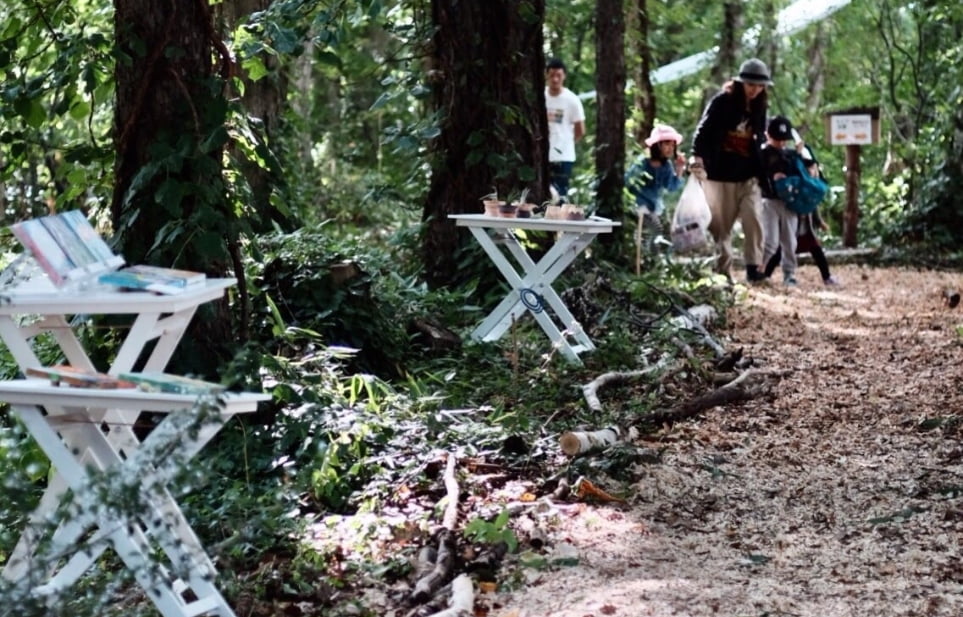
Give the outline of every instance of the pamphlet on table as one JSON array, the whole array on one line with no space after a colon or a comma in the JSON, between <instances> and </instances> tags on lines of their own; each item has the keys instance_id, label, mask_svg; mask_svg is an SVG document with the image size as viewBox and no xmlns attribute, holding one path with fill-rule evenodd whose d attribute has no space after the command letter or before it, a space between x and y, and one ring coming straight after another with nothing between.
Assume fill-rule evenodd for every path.
<instances>
[{"instance_id":1,"label":"pamphlet on table","mask_svg":"<svg viewBox=\"0 0 963 617\"><path fill-rule=\"evenodd\" d=\"M179 269L142 265L134 265L99 275L98 282L104 284L130 290L143 290L166 294L175 294L182 293L204 283L207 276L203 273Z\"/></svg>"}]
</instances>

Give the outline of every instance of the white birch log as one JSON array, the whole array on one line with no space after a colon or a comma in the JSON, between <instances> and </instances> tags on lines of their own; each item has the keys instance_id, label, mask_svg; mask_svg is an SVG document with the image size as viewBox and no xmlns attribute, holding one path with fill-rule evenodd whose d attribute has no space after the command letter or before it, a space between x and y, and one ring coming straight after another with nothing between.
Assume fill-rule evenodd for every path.
<instances>
[{"instance_id":1,"label":"white birch log","mask_svg":"<svg viewBox=\"0 0 963 617\"><path fill-rule=\"evenodd\" d=\"M594 431L566 431L560 437L560 446L565 455L572 456L587 452L594 449L607 447L616 443L621 440L621 430L617 427L606 427L606 428Z\"/></svg>"}]
</instances>

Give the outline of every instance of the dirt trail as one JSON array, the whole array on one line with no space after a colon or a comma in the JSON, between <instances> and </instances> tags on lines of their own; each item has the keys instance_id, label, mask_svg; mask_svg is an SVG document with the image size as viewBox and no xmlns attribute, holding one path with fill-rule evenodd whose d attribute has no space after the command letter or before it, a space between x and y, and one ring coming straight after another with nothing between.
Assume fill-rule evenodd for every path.
<instances>
[{"instance_id":1,"label":"dirt trail","mask_svg":"<svg viewBox=\"0 0 963 617\"><path fill-rule=\"evenodd\" d=\"M963 309L944 306L941 289L963 284L963 275L851 266L833 268L844 284L837 288L823 287L813 266L802 267L799 288L753 288L729 316L726 348L742 347L766 369L787 372L775 381L772 398L711 411L701 418L673 427L641 444L665 449L660 464L639 466L636 495L628 508L575 505L542 514L552 525L553 555L568 558L547 570L521 569L526 578L480 599L491 617L683 616L922 617L963 616L963 346L956 326L963 324Z\"/></svg>"}]
</instances>

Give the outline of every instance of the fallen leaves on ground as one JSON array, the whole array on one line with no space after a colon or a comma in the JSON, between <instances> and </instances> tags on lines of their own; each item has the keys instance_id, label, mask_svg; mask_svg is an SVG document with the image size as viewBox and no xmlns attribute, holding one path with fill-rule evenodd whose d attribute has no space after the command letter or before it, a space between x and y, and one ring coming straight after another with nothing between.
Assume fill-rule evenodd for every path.
<instances>
[{"instance_id":1,"label":"fallen leaves on ground","mask_svg":"<svg viewBox=\"0 0 963 617\"><path fill-rule=\"evenodd\" d=\"M963 402L963 348L960 331L963 313L946 304L945 288L957 289L962 277L954 273L847 266L833 269L844 285L824 288L814 267L801 268L799 288L753 287L727 317L726 348L745 347L745 355L782 375L773 396L715 410L646 438L665 449L658 464L639 465L628 506L587 505L574 516L557 516L552 536L578 552L574 565L541 572L491 595L492 617L579 617L603 614L662 617L789 615L803 617L957 617L963 613Z\"/></svg>"}]
</instances>

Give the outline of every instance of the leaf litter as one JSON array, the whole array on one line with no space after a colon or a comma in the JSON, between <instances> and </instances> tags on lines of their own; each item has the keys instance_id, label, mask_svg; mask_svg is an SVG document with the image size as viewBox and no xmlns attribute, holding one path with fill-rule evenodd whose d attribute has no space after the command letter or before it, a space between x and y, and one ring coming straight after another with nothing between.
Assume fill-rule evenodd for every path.
<instances>
[{"instance_id":1,"label":"leaf litter","mask_svg":"<svg viewBox=\"0 0 963 617\"><path fill-rule=\"evenodd\" d=\"M770 396L716 409L643 438L645 446L661 449L659 463L636 466L627 505L584 503L553 516L546 551L563 547L572 560L544 569L516 567L517 579L507 578L513 565L506 561L496 592L479 594L475 613L497 617L677 616L956 617L963 614L963 393L963 349L960 331L963 313L948 306L943 291L958 286L960 275L945 272L849 265L834 268L844 285L824 288L813 268L801 268L799 288L752 287L730 311L722 337L727 348L744 347L746 355L782 376Z\"/></svg>"}]
</instances>

